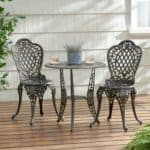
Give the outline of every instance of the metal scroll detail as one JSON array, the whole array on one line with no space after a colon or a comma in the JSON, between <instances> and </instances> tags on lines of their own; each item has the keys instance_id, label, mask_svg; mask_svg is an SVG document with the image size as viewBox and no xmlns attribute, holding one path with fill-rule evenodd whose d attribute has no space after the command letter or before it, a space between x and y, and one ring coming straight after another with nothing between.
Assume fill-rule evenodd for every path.
<instances>
[{"instance_id":1,"label":"metal scroll detail","mask_svg":"<svg viewBox=\"0 0 150 150\"><path fill-rule=\"evenodd\" d=\"M123 81L123 80L127 82L126 83L130 84L134 84L135 76L135 74L139 65L141 59L142 53L142 51L140 47L134 44L134 42L130 40L125 40L123 41L117 45L113 46L108 50L107 57L108 65L111 75L111 79Z\"/></svg>"},{"instance_id":2,"label":"metal scroll detail","mask_svg":"<svg viewBox=\"0 0 150 150\"><path fill-rule=\"evenodd\" d=\"M31 118L30 125L33 125L34 121L34 112L37 98L39 98L40 104L40 114L43 115L43 109L42 105L43 101L43 96L47 88L47 86L45 85L35 85L37 86L31 85L24 85L25 91L26 89L27 94L30 99L31 107Z\"/></svg>"},{"instance_id":3,"label":"metal scroll detail","mask_svg":"<svg viewBox=\"0 0 150 150\"><path fill-rule=\"evenodd\" d=\"M67 92L65 86L64 76L63 69L60 69L60 79L61 93L61 100L60 109L57 122L63 121L63 116L66 105L67 99Z\"/></svg>"},{"instance_id":4,"label":"metal scroll detail","mask_svg":"<svg viewBox=\"0 0 150 150\"><path fill-rule=\"evenodd\" d=\"M142 53L142 51L140 47L135 45L131 40L125 40L123 41L117 45L113 46L108 50L107 57L108 65L111 75L110 79L107 79L104 86L100 86L97 91L98 109L95 120L97 119L99 115L100 111L102 98L102 94L105 93L109 101L109 114L107 120L111 119L112 112L113 108L113 104L115 99L117 100L120 108L122 123L124 131L128 131L125 125L125 107L129 96L131 96L131 100L132 108L135 118L140 124L142 123L137 117L135 109L135 100L136 92L134 87L133 87L135 80L135 74L138 68L141 59ZM94 121L91 125L95 124L96 121Z\"/></svg>"},{"instance_id":5,"label":"metal scroll detail","mask_svg":"<svg viewBox=\"0 0 150 150\"><path fill-rule=\"evenodd\" d=\"M109 114L107 118L109 122L110 118L111 119L113 107L114 102L115 98L117 100L120 107L121 115L122 119L122 123L124 131L127 131L127 129L125 125L125 106L129 96L130 90L130 88L121 89L117 88L119 89L115 88L117 89L112 89L100 86L98 90L97 91L98 108L97 115L96 113L96 118L98 118L100 112L102 99L102 94L105 93L109 101ZM94 125L96 123L95 121L90 125Z\"/></svg>"},{"instance_id":6,"label":"metal scroll detail","mask_svg":"<svg viewBox=\"0 0 150 150\"><path fill-rule=\"evenodd\" d=\"M98 124L100 123L98 119L101 107L102 97L104 90L104 88L103 87L99 87L97 91L97 112L94 120L90 125L91 128L95 123L99 123Z\"/></svg>"},{"instance_id":7,"label":"metal scroll detail","mask_svg":"<svg viewBox=\"0 0 150 150\"><path fill-rule=\"evenodd\" d=\"M87 94L87 101L89 109L94 119L96 116L96 111L94 103L94 92L95 78L95 68L92 68L91 72L91 76L90 77L88 89ZM97 122L99 123L98 119L98 117L96 121Z\"/></svg>"},{"instance_id":8,"label":"metal scroll detail","mask_svg":"<svg viewBox=\"0 0 150 150\"><path fill-rule=\"evenodd\" d=\"M40 110L40 114L43 115L43 96L47 88L47 86L53 86L53 85L52 81L47 81L45 75L41 74L41 69L43 61L43 49L39 44L33 43L30 40L26 39L21 39L16 42L16 43L12 48L12 52L15 63L16 63L17 69L19 73L20 83L18 87L19 101L19 102L16 114L12 116L12 119L14 119L19 112L21 104L22 96L22 88L24 87L30 100L31 104L31 119L30 124L32 125L34 121L34 111L35 107L36 99L39 98Z\"/></svg>"}]
</instances>

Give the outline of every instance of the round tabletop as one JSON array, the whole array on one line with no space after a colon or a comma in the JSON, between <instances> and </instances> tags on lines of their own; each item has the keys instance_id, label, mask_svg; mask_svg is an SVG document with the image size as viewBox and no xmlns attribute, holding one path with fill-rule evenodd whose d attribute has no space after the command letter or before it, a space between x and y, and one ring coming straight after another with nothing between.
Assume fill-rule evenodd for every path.
<instances>
[{"instance_id":1,"label":"round tabletop","mask_svg":"<svg viewBox=\"0 0 150 150\"><path fill-rule=\"evenodd\" d=\"M49 68L64 69L83 69L98 68L105 67L106 65L104 63L100 62L96 62L89 64L90 63L86 63L82 62L84 63L77 65L70 65L66 62L61 62L57 64L47 63L44 65L45 67Z\"/></svg>"}]
</instances>

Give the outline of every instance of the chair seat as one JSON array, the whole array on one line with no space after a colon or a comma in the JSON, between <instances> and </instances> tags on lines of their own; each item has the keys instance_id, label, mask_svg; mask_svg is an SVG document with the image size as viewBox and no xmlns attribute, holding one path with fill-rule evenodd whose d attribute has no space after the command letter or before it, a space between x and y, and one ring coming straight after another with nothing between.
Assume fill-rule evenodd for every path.
<instances>
[{"instance_id":1,"label":"chair seat","mask_svg":"<svg viewBox=\"0 0 150 150\"><path fill-rule=\"evenodd\" d=\"M128 89L133 87L134 83L133 81L129 80L117 80L111 79L107 79L106 78L105 83L102 87L105 87L111 89Z\"/></svg>"},{"instance_id":2,"label":"chair seat","mask_svg":"<svg viewBox=\"0 0 150 150\"><path fill-rule=\"evenodd\" d=\"M25 85L31 85L35 86L38 85L36 86L41 85L53 85L53 81L51 80L34 80L28 79L26 80L22 80L21 83Z\"/></svg>"}]
</instances>

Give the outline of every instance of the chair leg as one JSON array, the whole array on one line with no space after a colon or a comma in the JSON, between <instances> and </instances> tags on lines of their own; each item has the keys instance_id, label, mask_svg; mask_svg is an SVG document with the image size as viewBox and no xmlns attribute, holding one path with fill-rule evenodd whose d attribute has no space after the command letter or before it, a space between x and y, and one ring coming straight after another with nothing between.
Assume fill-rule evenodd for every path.
<instances>
[{"instance_id":1,"label":"chair leg","mask_svg":"<svg viewBox=\"0 0 150 150\"><path fill-rule=\"evenodd\" d=\"M43 112L43 98L39 98L39 101L40 113L42 117L44 113Z\"/></svg>"},{"instance_id":2,"label":"chair leg","mask_svg":"<svg viewBox=\"0 0 150 150\"><path fill-rule=\"evenodd\" d=\"M121 97L117 98L120 108L122 120L122 123L124 131L127 132L128 129L126 128L125 123L125 107L127 99L123 96L122 97L120 96Z\"/></svg>"},{"instance_id":3,"label":"chair leg","mask_svg":"<svg viewBox=\"0 0 150 150\"><path fill-rule=\"evenodd\" d=\"M19 101L16 113L12 116L12 119L13 121L18 114L19 113L22 101L22 95L23 89L23 85L21 83L18 85L18 89Z\"/></svg>"},{"instance_id":4,"label":"chair leg","mask_svg":"<svg viewBox=\"0 0 150 150\"><path fill-rule=\"evenodd\" d=\"M113 105L114 101L109 101L109 114L107 118L108 122L110 120L112 115Z\"/></svg>"},{"instance_id":5,"label":"chair leg","mask_svg":"<svg viewBox=\"0 0 150 150\"><path fill-rule=\"evenodd\" d=\"M30 99L31 107L31 116L30 125L32 126L34 124L34 120L35 110L36 101L37 97L33 97L35 98Z\"/></svg>"},{"instance_id":6,"label":"chair leg","mask_svg":"<svg viewBox=\"0 0 150 150\"><path fill-rule=\"evenodd\" d=\"M104 90L102 87L98 87L100 88L97 90L97 111L95 119L90 125L91 128L97 121L98 125L100 123L98 119L101 108L102 97Z\"/></svg>"},{"instance_id":7,"label":"chair leg","mask_svg":"<svg viewBox=\"0 0 150 150\"><path fill-rule=\"evenodd\" d=\"M134 115L135 118L139 124L142 124L142 121L139 120L136 113L135 107L135 103L136 91L134 87L131 89L131 100L132 108Z\"/></svg>"},{"instance_id":8,"label":"chair leg","mask_svg":"<svg viewBox=\"0 0 150 150\"><path fill-rule=\"evenodd\" d=\"M111 119L113 107L114 101L115 96L113 94L109 94L108 98L109 102L109 114L107 118L108 121Z\"/></svg>"}]
</instances>

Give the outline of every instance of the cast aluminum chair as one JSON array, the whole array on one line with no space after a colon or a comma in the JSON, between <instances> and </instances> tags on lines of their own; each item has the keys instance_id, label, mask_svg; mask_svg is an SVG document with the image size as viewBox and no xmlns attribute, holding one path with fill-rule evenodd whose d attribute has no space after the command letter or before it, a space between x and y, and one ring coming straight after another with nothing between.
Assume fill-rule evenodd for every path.
<instances>
[{"instance_id":1,"label":"cast aluminum chair","mask_svg":"<svg viewBox=\"0 0 150 150\"><path fill-rule=\"evenodd\" d=\"M28 39L19 39L13 47L12 45L12 53L17 69L19 73L20 82L18 86L19 101L18 106L16 113L12 116L13 121L18 114L20 110L22 100L22 96L23 88L25 89L30 100L31 106L31 118L30 125L33 125L34 121L34 116L35 106L37 98L39 99L40 113L42 117L43 113L43 97L45 92L48 86L51 89L52 93L52 99L55 111L58 116L58 114L55 102L55 89L53 85L53 81L51 80L47 80L45 76L46 75L41 74L41 69L43 61L43 49L39 44L33 43Z\"/></svg>"},{"instance_id":2,"label":"cast aluminum chair","mask_svg":"<svg viewBox=\"0 0 150 150\"><path fill-rule=\"evenodd\" d=\"M113 46L108 50L107 57L108 65L111 75L110 79L107 79L104 86L100 86L97 91L98 107L97 114L95 120L91 125L95 124L100 112L101 106L102 97L103 93L105 93L109 101L109 114L107 120L111 119L114 101L115 99L117 100L120 107L122 122L123 127L124 131L128 131L127 130L125 123L125 109L126 103L130 95L131 99L132 109L136 120L141 124L143 123L138 119L135 109L135 104L136 90L134 86L135 80L135 75L139 65L141 59L142 53L142 51L140 47L135 45L134 41L129 40L125 40L123 41L117 45Z\"/></svg>"}]
</instances>

